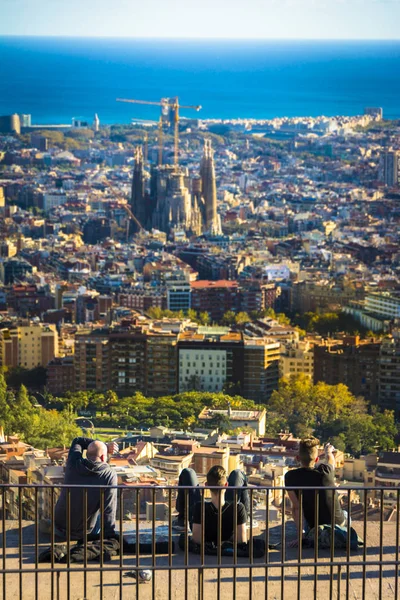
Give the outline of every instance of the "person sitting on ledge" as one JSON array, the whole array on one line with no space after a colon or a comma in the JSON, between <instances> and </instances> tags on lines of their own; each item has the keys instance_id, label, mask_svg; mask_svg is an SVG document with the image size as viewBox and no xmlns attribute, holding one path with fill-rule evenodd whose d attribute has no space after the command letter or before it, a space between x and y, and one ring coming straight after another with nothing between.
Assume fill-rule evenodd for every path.
<instances>
[{"instance_id":1,"label":"person sitting on ledge","mask_svg":"<svg viewBox=\"0 0 400 600\"><path fill-rule=\"evenodd\" d=\"M236 539L237 543L246 543L247 539L246 528L247 515L244 505L239 501L236 506L236 524L234 523L235 511L235 505L231 502L225 502L225 494L228 483L225 469L221 466L214 466L207 473L206 485L212 487L221 487L224 489L211 489L211 501L204 502L204 542L218 544L219 538L218 531L221 524L221 542L229 541L233 539L235 526L237 526L237 534ZM197 502L194 507L193 514L192 539L196 544L201 544L202 532L202 502Z\"/></svg>"},{"instance_id":2,"label":"person sitting on ledge","mask_svg":"<svg viewBox=\"0 0 400 600\"><path fill-rule=\"evenodd\" d=\"M178 491L176 503L176 508L178 512L177 518L173 520L172 527L177 531L184 531L186 526L185 521L185 510L187 502L188 516L188 527L192 528L194 508L201 498L200 493L199 484L196 472L190 468L184 468L179 475L178 486ZM229 476L227 485L229 486L226 492L226 501L231 504L235 500L243 505L245 510L247 520L250 516L250 496L247 484L247 476L240 470L238 469L231 472ZM181 487L190 487L195 488L186 491ZM234 487L239 488L235 493Z\"/></svg>"},{"instance_id":3,"label":"person sitting on ledge","mask_svg":"<svg viewBox=\"0 0 400 600\"><path fill-rule=\"evenodd\" d=\"M302 499L304 524L302 526L302 533L306 533L315 526L315 503L316 497L315 488L322 487L335 487L335 458L333 454L334 447L327 443L325 447L325 463L319 463L318 450L319 440L315 438L301 439L299 447L299 453L298 457L301 467L287 472L285 476L285 487L297 487L302 489ZM334 524L344 528L348 526L347 512L342 510L337 493L327 490L321 490L318 495L318 525L332 525L332 509L334 513ZM299 490L288 490L288 494L292 504L292 515L297 529L300 521L299 508ZM290 546L297 546L298 539L291 542Z\"/></svg>"},{"instance_id":4,"label":"person sitting on ledge","mask_svg":"<svg viewBox=\"0 0 400 600\"><path fill-rule=\"evenodd\" d=\"M75 438L72 442L67 461L64 480L65 485L80 486L69 488L70 520L69 524L71 540L80 540L84 538L84 531L86 530L88 541L99 539L101 524L104 528L104 538L115 537L115 531L117 500L117 474L107 463L108 455L118 452L118 446L114 441L108 444L87 438ZM55 508L55 535L57 540L66 540L68 535L67 513L68 499L68 488L62 488L61 493ZM84 525L84 488L87 488L87 521ZM101 493L99 488L93 486L105 486L104 494L103 515L100 514L101 500ZM86 449L86 458L82 455Z\"/></svg>"}]
</instances>

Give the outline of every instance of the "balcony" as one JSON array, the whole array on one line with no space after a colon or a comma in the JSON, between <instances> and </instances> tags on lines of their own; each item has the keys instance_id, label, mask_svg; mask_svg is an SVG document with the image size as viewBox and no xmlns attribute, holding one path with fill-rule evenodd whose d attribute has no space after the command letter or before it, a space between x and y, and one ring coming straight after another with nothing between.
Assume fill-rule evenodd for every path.
<instances>
[{"instance_id":1,"label":"balcony","mask_svg":"<svg viewBox=\"0 0 400 600\"><path fill-rule=\"evenodd\" d=\"M200 545L200 554L192 554L185 545L183 551L179 546L179 536L188 539L189 535L176 533L172 528L176 488L156 486L118 487L117 532L123 532L129 542L139 539L144 545L131 553L125 552L108 560L102 554L98 562L89 562L86 549L81 563L72 562L69 552L76 542L66 541L67 558L65 563L39 561L39 555L46 548L54 549L55 535L52 516L60 486L32 486L35 494L26 493L30 486L20 486L19 494L13 497L12 508L8 501L11 491L10 486L2 485L0 492L1 563L0 593L4 599L42 600L139 598L152 599L237 599L258 598L289 600L296 598L381 599L399 599L399 522L400 490L395 490L394 507L389 512L384 510L383 498L386 491L382 488L363 488L366 497L380 501L380 508L369 508L368 504L350 507L351 524L366 544L357 550L318 547L298 549L290 546L290 542L297 539L296 529L286 510L274 505L274 498L282 498L283 488L249 488L251 496L251 528L247 528L250 552L248 557L237 556L235 530L232 556L222 556L221 544L214 556L206 554L204 541ZM151 582L138 586L134 579L124 575L146 568L153 574ZM255 539L264 541L267 551L262 557L254 557L253 543ZM32 521L23 520L25 501L31 502L30 511L35 517ZM45 492L49 499L42 510L49 512L39 516L39 500ZM46 516L50 518L48 533L42 533L42 523ZM353 489L344 488L344 498L350 499ZM104 489L99 491L101 506L104 502ZM201 487L202 503L207 491ZM219 540L221 535L221 525L219 520ZM101 534L100 547L105 542ZM71 491L67 493L67 506ZM82 547L87 548L85 539Z\"/></svg>"}]
</instances>

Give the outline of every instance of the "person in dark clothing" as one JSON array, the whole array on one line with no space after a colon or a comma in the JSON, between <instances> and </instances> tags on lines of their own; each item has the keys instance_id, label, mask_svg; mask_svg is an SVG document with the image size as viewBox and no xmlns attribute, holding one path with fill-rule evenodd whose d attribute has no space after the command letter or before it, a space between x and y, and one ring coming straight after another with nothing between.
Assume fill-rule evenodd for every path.
<instances>
[{"instance_id":1,"label":"person in dark clothing","mask_svg":"<svg viewBox=\"0 0 400 600\"><path fill-rule=\"evenodd\" d=\"M288 471L285 476L285 486L302 488L302 500L304 524L302 530L307 531L315 526L315 488L322 487L335 487L335 459L333 453L334 448L329 443L325 447L325 456L326 462L318 465L318 449L319 441L315 438L301 439L298 458L301 464L300 468ZM347 528L347 513L341 509L338 495L330 490L318 492L318 525L332 525L332 510L334 514L334 524ZM287 490L291 501L293 518L297 528L299 521L299 490Z\"/></svg>"},{"instance_id":2,"label":"person in dark clothing","mask_svg":"<svg viewBox=\"0 0 400 600\"><path fill-rule=\"evenodd\" d=\"M117 486L117 474L107 463L108 454L112 454L118 451L118 445L112 441L109 445L87 438L75 438L71 445L65 471L64 484L78 486L69 488L70 500L70 540L79 540L83 538L85 529L89 540L99 538L101 524L104 528L104 538L115 537L115 530L117 499L117 489L112 486ZM55 508L55 531L57 539L66 539L68 533L67 528L67 502L68 488L62 488L61 493ZM84 487L87 487L87 522L84 523ZM104 508L103 515L100 515L101 496L100 488L94 486L104 486ZM86 449L86 458L83 457L83 453Z\"/></svg>"},{"instance_id":3,"label":"person in dark clothing","mask_svg":"<svg viewBox=\"0 0 400 600\"><path fill-rule=\"evenodd\" d=\"M225 489L228 484L225 469L221 466L213 466L207 474L207 486L214 487L221 487L224 489L211 489L211 501L204 502L204 542L217 544L219 536L218 531L221 525L221 542L228 541L233 538L235 526L237 526L237 543L246 543L247 538L246 527L247 516L244 505L239 501L236 508L236 524L235 521L235 507L233 502L225 503ZM198 544L201 544L202 522L202 502L198 502L194 507L193 516L193 524L192 541Z\"/></svg>"},{"instance_id":4,"label":"person in dark clothing","mask_svg":"<svg viewBox=\"0 0 400 600\"><path fill-rule=\"evenodd\" d=\"M179 488L187 486L198 488L199 484L196 472L190 468L186 468L181 471L178 482L178 491L176 503L176 509L178 512L178 516L172 523L173 528L178 531L184 531L185 527L185 495L187 492L188 519L189 526L191 526L193 521L193 513L196 503L200 501L201 497L199 489L195 489L186 491ZM244 506L246 514L246 520L250 513L250 496L247 484L247 477L243 472L238 469L231 472L228 479L228 486L239 487L243 489L237 490L236 495L237 502L239 502ZM235 490L226 489L226 501L231 504L235 498Z\"/></svg>"}]
</instances>

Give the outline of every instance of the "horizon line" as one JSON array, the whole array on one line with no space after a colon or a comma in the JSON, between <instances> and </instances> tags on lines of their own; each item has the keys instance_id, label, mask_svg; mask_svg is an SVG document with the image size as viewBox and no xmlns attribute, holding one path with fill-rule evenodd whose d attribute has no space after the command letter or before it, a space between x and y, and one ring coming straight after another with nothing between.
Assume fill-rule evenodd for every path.
<instances>
[{"instance_id":1,"label":"horizon line","mask_svg":"<svg viewBox=\"0 0 400 600\"><path fill-rule=\"evenodd\" d=\"M106 39L121 40L144 41L217 41L225 42L227 41L244 42L281 42L293 41L300 42L389 42L387 43L400 42L400 38L347 38L327 37L323 38L311 37L307 38L293 37L223 37L211 36L205 37L183 36L177 37L163 36L159 37L145 36L92 35L52 34L8 34L0 33L0 38L24 38L79 39Z\"/></svg>"}]
</instances>

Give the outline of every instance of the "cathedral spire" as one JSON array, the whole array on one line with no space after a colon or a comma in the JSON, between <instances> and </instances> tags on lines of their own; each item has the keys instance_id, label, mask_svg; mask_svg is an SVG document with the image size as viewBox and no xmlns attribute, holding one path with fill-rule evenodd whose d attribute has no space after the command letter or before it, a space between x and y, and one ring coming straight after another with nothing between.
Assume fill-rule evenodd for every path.
<instances>
[{"instance_id":1,"label":"cathedral spire","mask_svg":"<svg viewBox=\"0 0 400 600\"><path fill-rule=\"evenodd\" d=\"M204 151L200 167L200 174L202 182L202 191L205 203L205 227L207 231L216 233L220 230L217 209L217 196L215 170L214 165L213 152L210 139L206 139L204 145Z\"/></svg>"},{"instance_id":2,"label":"cathedral spire","mask_svg":"<svg viewBox=\"0 0 400 600\"><path fill-rule=\"evenodd\" d=\"M133 213L137 218L143 227L145 227L146 214L144 186L143 157L143 150L141 146L136 146L134 152L134 162L131 197L131 209ZM135 224L135 232L138 230L137 225Z\"/></svg>"}]
</instances>

